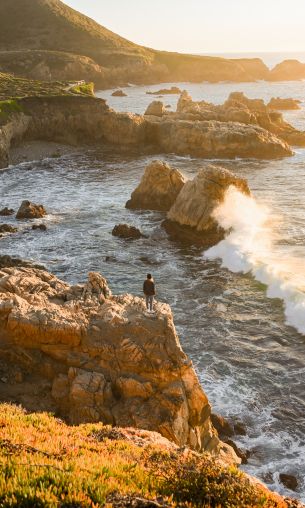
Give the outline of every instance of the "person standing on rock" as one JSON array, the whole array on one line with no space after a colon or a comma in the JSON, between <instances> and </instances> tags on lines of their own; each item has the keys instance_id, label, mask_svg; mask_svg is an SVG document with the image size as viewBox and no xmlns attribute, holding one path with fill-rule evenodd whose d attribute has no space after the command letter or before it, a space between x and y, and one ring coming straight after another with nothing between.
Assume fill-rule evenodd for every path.
<instances>
[{"instance_id":1,"label":"person standing on rock","mask_svg":"<svg viewBox=\"0 0 305 508\"><path fill-rule=\"evenodd\" d=\"M155 284L151 274L147 274L147 277L143 285L143 290L146 300L146 307L148 312L152 313L153 311L153 307L154 297L156 293L155 288Z\"/></svg>"}]
</instances>

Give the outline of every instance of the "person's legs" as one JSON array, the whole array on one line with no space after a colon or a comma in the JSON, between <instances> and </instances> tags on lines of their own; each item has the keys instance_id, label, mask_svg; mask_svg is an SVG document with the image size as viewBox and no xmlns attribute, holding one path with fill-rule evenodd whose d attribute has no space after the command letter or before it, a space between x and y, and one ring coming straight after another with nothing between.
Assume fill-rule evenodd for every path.
<instances>
[{"instance_id":1,"label":"person's legs","mask_svg":"<svg viewBox=\"0 0 305 508\"><path fill-rule=\"evenodd\" d=\"M149 310L149 301L150 297L146 295L146 309Z\"/></svg>"},{"instance_id":2,"label":"person's legs","mask_svg":"<svg viewBox=\"0 0 305 508\"><path fill-rule=\"evenodd\" d=\"M150 305L150 310L153 311L153 308L154 296L150 296L150 303L149 301Z\"/></svg>"}]
</instances>

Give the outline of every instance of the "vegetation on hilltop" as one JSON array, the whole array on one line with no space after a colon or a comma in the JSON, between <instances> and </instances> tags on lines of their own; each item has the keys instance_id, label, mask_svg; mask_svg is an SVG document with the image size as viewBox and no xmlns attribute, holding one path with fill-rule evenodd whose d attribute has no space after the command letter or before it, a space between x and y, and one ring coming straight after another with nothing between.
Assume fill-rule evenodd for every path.
<instances>
[{"instance_id":1,"label":"vegetation on hilltop","mask_svg":"<svg viewBox=\"0 0 305 508\"><path fill-rule=\"evenodd\" d=\"M0 73L0 101L6 101L20 98L29 97L57 96L62 95L81 95L90 96L94 95L94 85L91 83L85 83L81 82L77 83L65 82L58 81L54 82L50 82L34 80L30 80L22 78L18 78L8 74ZM2 103L2 108L5 107Z\"/></svg>"},{"instance_id":2,"label":"vegetation on hilltop","mask_svg":"<svg viewBox=\"0 0 305 508\"><path fill-rule=\"evenodd\" d=\"M71 427L47 413L29 414L16 405L0 404L0 504L2 508L52 507L72 508L105 506L106 501L114 506L164 506L207 507L247 507L284 508L289 506L278 497L260 486L253 486L244 474L233 468L220 467L208 454L203 455L182 451L151 438L148 432L107 427L100 424L88 424ZM146 500L157 500L151 505Z\"/></svg>"},{"instance_id":3,"label":"vegetation on hilltop","mask_svg":"<svg viewBox=\"0 0 305 508\"><path fill-rule=\"evenodd\" d=\"M0 50L30 49L35 50L40 49L64 51L91 57L101 65L109 65L109 56L111 55L111 65L118 65L128 58L130 62L138 62L149 58L149 51L117 35L86 16L67 6L59 0L5 0L1 0L0 7Z\"/></svg>"}]
</instances>

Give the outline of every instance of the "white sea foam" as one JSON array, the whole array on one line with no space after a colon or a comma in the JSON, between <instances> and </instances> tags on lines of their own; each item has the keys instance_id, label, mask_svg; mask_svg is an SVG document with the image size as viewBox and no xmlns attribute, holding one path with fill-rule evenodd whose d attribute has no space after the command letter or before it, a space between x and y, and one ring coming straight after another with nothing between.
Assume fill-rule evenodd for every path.
<instances>
[{"instance_id":1,"label":"white sea foam","mask_svg":"<svg viewBox=\"0 0 305 508\"><path fill-rule=\"evenodd\" d=\"M267 286L267 296L271 298L279 298L283 301L286 320L287 324L292 326L305 335L305 260L283 252L276 244L277 235L271 212L267 207L260 204L252 197L244 195L234 187L230 187L226 194L224 202L215 209L214 216L220 226L228 232L224 240L205 252L205 256L210 259L222 259L222 266L234 272L251 273L260 282Z\"/></svg>"}]
</instances>

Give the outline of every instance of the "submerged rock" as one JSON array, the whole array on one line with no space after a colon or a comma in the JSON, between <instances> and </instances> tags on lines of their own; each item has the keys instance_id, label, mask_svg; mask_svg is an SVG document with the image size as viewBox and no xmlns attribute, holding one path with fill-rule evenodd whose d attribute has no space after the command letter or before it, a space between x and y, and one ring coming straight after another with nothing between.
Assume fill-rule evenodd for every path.
<instances>
[{"instance_id":1,"label":"submerged rock","mask_svg":"<svg viewBox=\"0 0 305 508\"><path fill-rule=\"evenodd\" d=\"M0 216L10 216L14 214L15 212L15 210L14 209L10 209L7 207L6 207L1 210L0 211Z\"/></svg>"},{"instance_id":2,"label":"submerged rock","mask_svg":"<svg viewBox=\"0 0 305 508\"><path fill-rule=\"evenodd\" d=\"M15 227L8 224L3 224L1 225L0 226L0 234L5 233L14 233L18 232L18 228Z\"/></svg>"},{"instance_id":3,"label":"submerged rock","mask_svg":"<svg viewBox=\"0 0 305 508\"><path fill-rule=\"evenodd\" d=\"M173 168L163 161L155 160L149 164L146 168L139 185L133 192L130 200L126 202L126 207L132 209L142 209L168 211L175 201L185 182L183 175L178 170Z\"/></svg>"},{"instance_id":4,"label":"submerged rock","mask_svg":"<svg viewBox=\"0 0 305 508\"><path fill-rule=\"evenodd\" d=\"M19 219L30 219L41 218L47 215L47 213L43 205L31 203L31 202L27 200L23 201L17 213L16 218Z\"/></svg>"},{"instance_id":5,"label":"submerged rock","mask_svg":"<svg viewBox=\"0 0 305 508\"><path fill-rule=\"evenodd\" d=\"M116 225L112 231L112 235L120 238L129 239L133 239L148 238L147 236L142 233L139 229L134 226L131 226L127 224L118 224L120 225Z\"/></svg>"},{"instance_id":6,"label":"submerged rock","mask_svg":"<svg viewBox=\"0 0 305 508\"><path fill-rule=\"evenodd\" d=\"M38 230L45 231L47 230L47 226L44 224L35 224L32 226L32 230Z\"/></svg>"},{"instance_id":7,"label":"submerged rock","mask_svg":"<svg viewBox=\"0 0 305 508\"><path fill-rule=\"evenodd\" d=\"M211 244L216 243L223 237L223 231L219 229L212 215L213 211L223 200L227 189L233 185L242 192L249 195L250 191L246 180L238 177L231 172L221 167L211 165L206 168L199 171L196 177L192 180L187 181L178 196L175 202L169 211L164 226L171 236L174 236L179 239L193 243L206 244L207 242Z\"/></svg>"},{"instance_id":8,"label":"submerged rock","mask_svg":"<svg viewBox=\"0 0 305 508\"><path fill-rule=\"evenodd\" d=\"M175 329L170 306L156 302L154 319L146 317L144 300L130 295L111 296L106 280L99 274L91 273L85 286L70 286L47 272L28 268L2 268L0 272L0 355L15 364L26 365L27 372L33 372L43 380L47 378L52 384L52 395L59 412L74 424L99 421L125 427L130 426L158 432L180 446L188 445L197 450L206 450L217 454L219 458L230 462L238 460L232 449L220 441L211 424L209 402L199 383L191 362L182 350Z\"/></svg>"}]
</instances>

